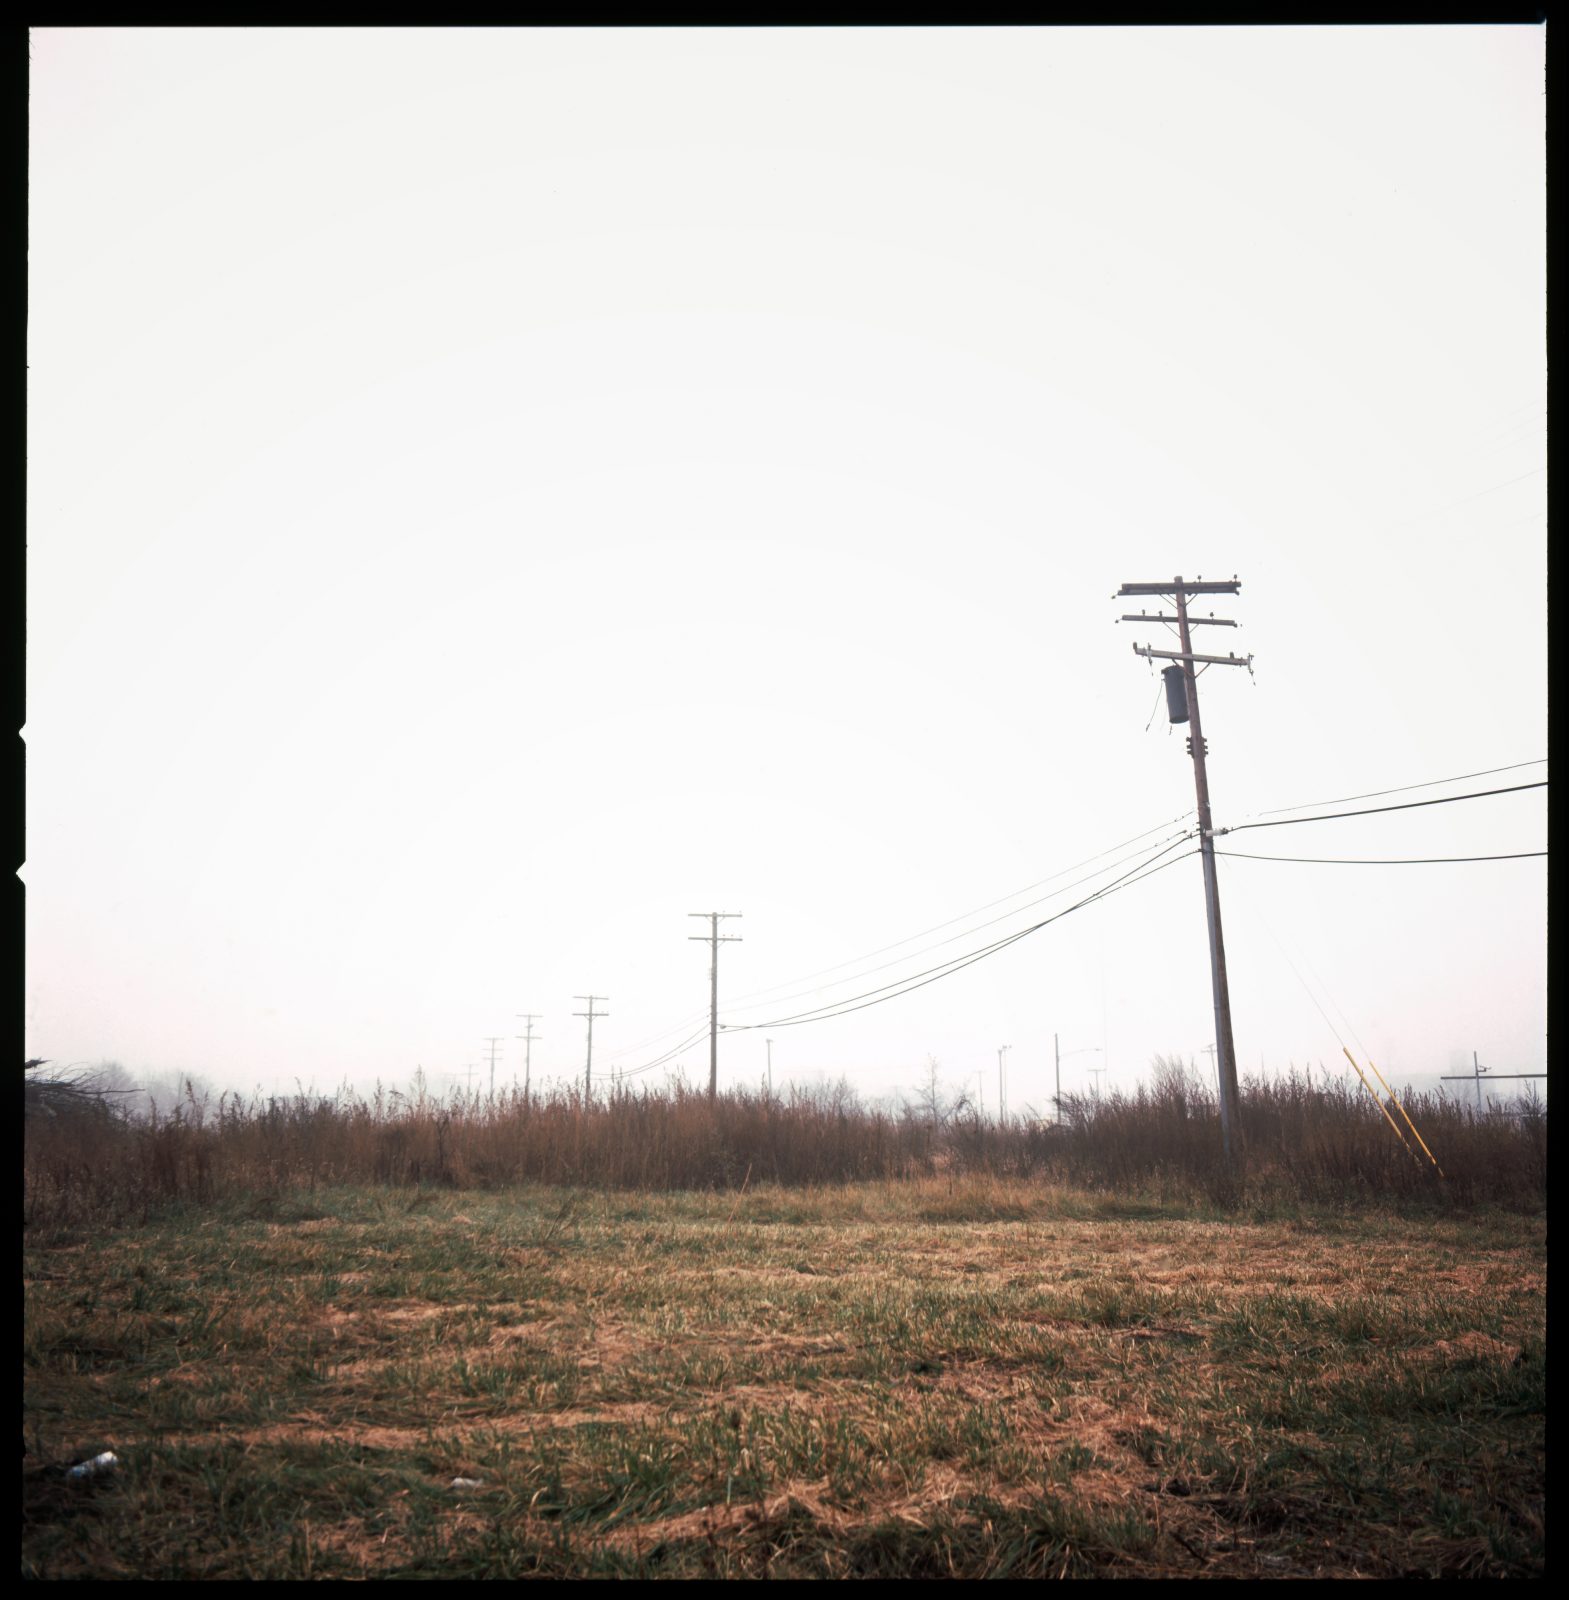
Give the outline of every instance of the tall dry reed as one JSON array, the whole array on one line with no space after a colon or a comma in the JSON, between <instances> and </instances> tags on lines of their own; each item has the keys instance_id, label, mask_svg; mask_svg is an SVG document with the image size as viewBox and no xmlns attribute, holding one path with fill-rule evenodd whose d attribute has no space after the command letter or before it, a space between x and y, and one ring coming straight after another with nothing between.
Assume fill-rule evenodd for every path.
<instances>
[{"instance_id":1,"label":"tall dry reed","mask_svg":"<svg viewBox=\"0 0 1569 1600\"><path fill-rule=\"evenodd\" d=\"M771 1094L738 1090L711 1100L694 1090L620 1091L592 1102L570 1089L539 1096L376 1092L214 1099L192 1092L170 1113L131 1117L110 1103L26 1118L24 1222L39 1226L140 1219L165 1206L356 1184L495 1188L525 1183L628 1189L727 1188L742 1184L823 1185L960 1172L1043 1178L1107 1192L1227 1203L1272 1197L1317 1202L1422 1201L1458 1206L1492 1203L1534 1209L1545 1201L1546 1113L1539 1104L1512 1118L1476 1117L1460 1102L1419 1094L1405 1103L1445 1174L1398 1140L1367 1092L1339 1083L1315 1084L1303 1073L1244 1083L1241 1162L1230 1168L1224 1160L1214 1093L1190 1068L1159 1060L1153 1083L1130 1094L1065 1099L1060 1124L997 1123L971 1113L939 1123L911 1106L898 1113L864 1103L847 1085Z\"/></svg>"}]
</instances>

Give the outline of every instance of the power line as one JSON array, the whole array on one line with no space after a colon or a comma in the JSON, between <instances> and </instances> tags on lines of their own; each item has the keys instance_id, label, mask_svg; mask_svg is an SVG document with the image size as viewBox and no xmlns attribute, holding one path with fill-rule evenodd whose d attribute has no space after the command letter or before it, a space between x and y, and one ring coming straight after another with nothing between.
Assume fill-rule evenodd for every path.
<instances>
[{"instance_id":1,"label":"power line","mask_svg":"<svg viewBox=\"0 0 1569 1600\"><path fill-rule=\"evenodd\" d=\"M1404 802L1396 805L1372 808L1364 808L1354 811L1322 814L1307 817L1285 818L1274 821L1245 822L1226 828L1213 830L1216 837L1236 831L1349 817L1445 804L1548 786L1548 780L1540 780L1536 782L1416 802Z\"/></svg>"},{"instance_id":2,"label":"power line","mask_svg":"<svg viewBox=\"0 0 1569 1600\"><path fill-rule=\"evenodd\" d=\"M798 1013L792 1014L783 1019L781 1025L792 1024L805 1020L818 1020L818 1013L839 1014L837 1008L845 1006L856 1009L851 1003L865 999L869 996L884 995L887 991L906 992L905 986L916 987L924 986L911 980L935 981L929 974L944 976L981 957L996 951L1078 908L1116 887L1123 880L1115 880L1064 911L1024 929L1002 937L977 951L966 953L927 969L906 976L874 989ZM1148 856L1124 878L1155 861L1190 836L1184 835L1182 839L1174 842L1152 856ZM770 1026L769 1022L727 1025L730 1031L744 1031Z\"/></svg>"},{"instance_id":3,"label":"power line","mask_svg":"<svg viewBox=\"0 0 1569 1600\"><path fill-rule=\"evenodd\" d=\"M708 1029L704 1027L679 1044L655 1059L619 1073L619 1078L623 1081L640 1076L659 1067L663 1066L707 1035Z\"/></svg>"},{"instance_id":4,"label":"power line","mask_svg":"<svg viewBox=\"0 0 1569 1600\"><path fill-rule=\"evenodd\" d=\"M1300 971L1270 922L1256 906L1251 906L1253 913L1261 923L1295 977L1344 1050L1345 1039ZM1324 990L1325 995L1336 1010L1341 1011L1322 979L1315 971L1314 976ZM1348 1029L1355 1038L1355 1031L1342 1010L1341 1017ZM1369 1054L1358 1037L1357 1042L1365 1054ZM1228 869L1228 882L1236 882L1231 875L1232 869ZM1304 964L1308 964L1304 955Z\"/></svg>"},{"instance_id":5,"label":"power line","mask_svg":"<svg viewBox=\"0 0 1569 1600\"><path fill-rule=\"evenodd\" d=\"M1406 528L1429 517L1441 515L1528 479L1545 473L1546 468L1545 464L1478 491L1453 500L1424 512L1420 512L1400 522L1388 526L1384 531L1390 533Z\"/></svg>"},{"instance_id":6,"label":"power line","mask_svg":"<svg viewBox=\"0 0 1569 1600\"><path fill-rule=\"evenodd\" d=\"M1156 855L1130 873L1049 917L996 941L985 947L898 982L814 1011L752 1024L729 1025L727 1031L749 1031L764 1027L796 1025L823 1020L876 1005L937 981L998 952L1066 916L1160 871L1193 854L1196 850L1163 862Z\"/></svg>"},{"instance_id":7,"label":"power line","mask_svg":"<svg viewBox=\"0 0 1569 1600\"><path fill-rule=\"evenodd\" d=\"M1229 851L1217 851L1217 855L1246 859L1314 864L1432 864L1476 862L1544 857L1549 853L1544 850L1506 854L1431 858L1308 858L1253 854Z\"/></svg>"},{"instance_id":8,"label":"power line","mask_svg":"<svg viewBox=\"0 0 1569 1600\"><path fill-rule=\"evenodd\" d=\"M733 1015L742 1010L756 1009L765 1004L783 1004L835 987L858 981L972 935L1022 912L1056 898L1117 868L1135 856L1144 856L1150 846L1137 851L1047 894L908 954L829 983L815 986L771 1001L758 1001L726 1007L727 1015ZM1164 846L1192 837L1192 830L1184 830L1159 842Z\"/></svg>"},{"instance_id":9,"label":"power line","mask_svg":"<svg viewBox=\"0 0 1569 1600\"><path fill-rule=\"evenodd\" d=\"M759 990L744 993L726 1009L731 1012L746 1008L744 1003L761 996L769 996L784 988L788 988L869 960L963 921L1078 870L1145 839L1151 834L1184 821L1194 813L1191 807L1182 813L1086 858L1009 893L890 944L858 956ZM1013 908L1017 910L1029 909L1025 906Z\"/></svg>"},{"instance_id":10,"label":"power line","mask_svg":"<svg viewBox=\"0 0 1569 1600\"><path fill-rule=\"evenodd\" d=\"M781 989L787 989L874 958L981 913L1124 849L1192 815L1192 807L1184 812L1118 843L1007 894L905 938L861 955L758 990L745 992L724 1009L728 1016L747 1009L758 1009L757 998L774 996ZM1027 910L1098 876L1097 872L1038 899L1019 906L985 923L963 930L952 938L943 940L920 951L911 952L900 960L917 958L928 951L978 931L1020 911ZM681 1031L702 1016L701 1011L688 1014L669 1027L637 1044L619 1050L604 1059L613 1063L630 1055L635 1055ZM849 976L832 984L821 985L803 990L798 994L783 996L766 1003L781 1004L844 983L850 983L898 964L897 960ZM1123 857L1100 871L1111 871L1132 857ZM1187 837L1186 833L1170 837ZM741 1025L723 1025L737 1028Z\"/></svg>"},{"instance_id":11,"label":"power line","mask_svg":"<svg viewBox=\"0 0 1569 1600\"><path fill-rule=\"evenodd\" d=\"M1374 791L1253 813L1251 815L1266 817L1281 815L1291 811L1307 809L1311 806L1345 804L1365 798L1376 798L1399 792L1404 792L1521 769L1533 765L1546 764L1547 757L1530 761L1396 787L1380 791Z\"/></svg>"}]
</instances>

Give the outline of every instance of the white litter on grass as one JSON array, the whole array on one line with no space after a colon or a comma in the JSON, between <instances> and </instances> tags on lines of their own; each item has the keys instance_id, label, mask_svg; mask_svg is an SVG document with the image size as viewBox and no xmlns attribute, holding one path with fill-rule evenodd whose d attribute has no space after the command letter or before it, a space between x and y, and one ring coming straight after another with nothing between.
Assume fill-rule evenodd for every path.
<instances>
[{"instance_id":1,"label":"white litter on grass","mask_svg":"<svg viewBox=\"0 0 1569 1600\"><path fill-rule=\"evenodd\" d=\"M474 1490L482 1487L482 1481L468 1478L458 1477L453 1479L449 1487L453 1490Z\"/></svg>"},{"instance_id":2,"label":"white litter on grass","mask_svg":"<svg viewBox=\"0 0 1569 1600\"><path fill-rule=\"evenodd\" d=\"M67 1477L74 1480L84 1479L116 1468L119 1464L119 1459L112 1451L105 1451L91 1459L76 1465L68 1469Z\"/></svg>"}]
</instances>

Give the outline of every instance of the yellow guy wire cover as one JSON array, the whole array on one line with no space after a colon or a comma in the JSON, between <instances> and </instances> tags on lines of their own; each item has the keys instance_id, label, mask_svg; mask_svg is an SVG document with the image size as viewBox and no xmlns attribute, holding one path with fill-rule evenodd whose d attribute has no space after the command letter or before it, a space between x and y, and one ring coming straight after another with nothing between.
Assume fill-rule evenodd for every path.
<instances>
[{"instance_id":1,"label":"yellow guy wire cover","mask_svg":"<svg viewBox=\"0 0 1569 1600\"><path fill-rule=\"evenodd\" d=\"M1348 1048L1343 1045L1343 1052L1356 1070L1359 1078L1372 1096L1391 1127L1402 1144L1420 1165L1420 1159L1389 1112L1383 1101L1370 1083Z\"/></svg>"},{"instance_id":2,"label":"yellow guy wire cover","mask_svg":"<svg viewBox=\"0 0 1569 1600\"><path fill-rule=\"evenodd\" d=\"M1444 1177L1442 1169L1416 1128L1405 1108L1370 1058L1368 1064L1387 1094L1390 1102L1396 1107L1423 1151L1438 1172L1440 1177Z\"/></svg>"}]
</instances>

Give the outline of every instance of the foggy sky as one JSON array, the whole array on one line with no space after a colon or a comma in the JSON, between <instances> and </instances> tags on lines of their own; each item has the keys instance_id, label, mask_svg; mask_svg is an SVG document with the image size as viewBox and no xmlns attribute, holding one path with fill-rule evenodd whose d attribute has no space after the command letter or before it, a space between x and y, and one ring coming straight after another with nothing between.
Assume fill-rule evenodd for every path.
<instances>
[{"instance_id":1,"label":"foggy sky","mask_svg":"<svg viewBox=\"0 0 1569 1600\"><path fill-rule=\"evenodd\" d=\"M503 1082L522 1066L518 1012L538 1013L535 1074L561 1082L583 1071L582 993L608 996L595 1069L635 1066L703 1026L709 958L691 911L742 911L720 956L721 998L812 996L728 1014L762 1024L958 956L1061 906L1059 900L918 956L1054 884L856 965L852 962L1144 833L1157 846L1193 805L1192 770L1134 642L1176 648L1166 630L1117 622L1123 581L1240 577L1195 646L1255 655L1199 680L1217 822L1546 756L1543 30L1503 26L1317 29L35 30L32 36L29 340L27 1054L201 1073L224 1087L458 1080L504 1035ZM1395 1080L1468 1067L1541 1071L1545 1056L1545 860L1430 866L1220 863L1239 1067L1270 1072L1363 1049ZM1213 1032L1199 862L1191 858L944 981L839 1019L724 1036L720 1081L758 1083L772 1036L775 1078L914 1089L929 1054L994 1100L998 1045L1010 1044L1010 1103L1044 1103L1057 1033L1067 1089L1132 1086L1158 1051L1207 1060ZM1545 789L1235 836L1234 848L1301 857L1422 857L1545 849ZM1545 779L1545 765L1390 801ZM706 1082L706 1041L679 1059Z\"/></svg>"}]
</instances>

